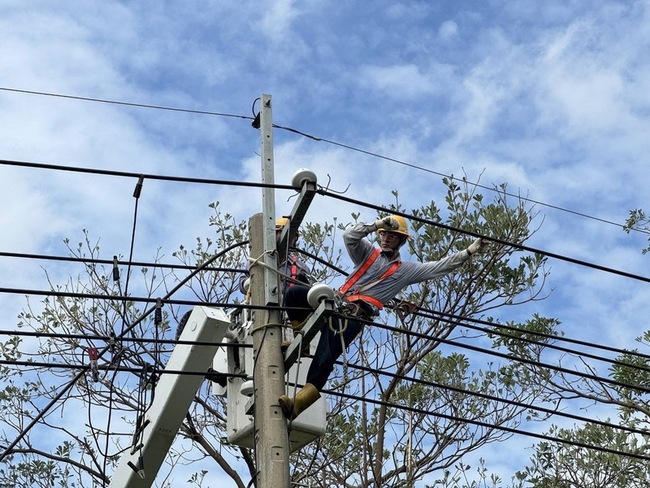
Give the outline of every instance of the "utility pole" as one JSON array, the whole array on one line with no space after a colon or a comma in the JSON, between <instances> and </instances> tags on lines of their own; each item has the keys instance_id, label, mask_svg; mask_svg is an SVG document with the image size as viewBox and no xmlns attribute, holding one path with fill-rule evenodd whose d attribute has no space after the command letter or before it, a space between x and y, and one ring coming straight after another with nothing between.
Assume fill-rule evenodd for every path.
<instances>
[{"instance_id":1,"label":"utility pole","mask_svg":"<svg viewBox=\"0 0 650 488\"><path fill-rule=\"evenodd\" d=\"M278 310L254 310L254 325L252 330L254 363L253 379L254 383L254 402L256 481L257 488L289 488L289 440L286 420L279 404L279 397L284 394L285 384L284 358L281 351L282 333L281 315ZM277 306L280 302L277 269L277 255L275 233L275 193L273 188L264 187L262 191L263 213L252 216L249 222L252 257L264 265L251 266L251 301L254 306ZM274 174L271 95L262 95L260 115L262 183L274 185Z\"/></svg>"}]
</instances>

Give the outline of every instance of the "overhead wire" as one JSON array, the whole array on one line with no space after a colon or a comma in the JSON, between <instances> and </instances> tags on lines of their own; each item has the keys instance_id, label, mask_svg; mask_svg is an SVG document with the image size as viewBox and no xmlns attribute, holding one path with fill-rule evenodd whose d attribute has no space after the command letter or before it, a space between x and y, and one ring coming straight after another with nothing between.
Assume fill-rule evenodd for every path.
<instances>
[{"instance_id":1,"label":"overhead wire","mask_svg":"<svg viewBox=\"0 0 650 488\"><path fill-rule=\"evenodd\" d=\"M483 235L474 231L459 228L439 222L426 219L385 207L356 199L320 187L317 192L322 195L381 212L390 212L406 218L449 231L460 233L474 237L481 237L487 241L515 248L519 250L533 253L559 260L636 280L650 283L650 278L624 271L574 258L561 254L511 242L491 236ZM273 184L204 179L122 172L52 165L40 163L34 163L0 160L0 164L11 164L32 167L103 174L109 174L113 176L123 176L135 178L145 178L172 181L180 181L198 183L270 188L296 190L290 185L283 185Z\"/></svg>"},{"instance_id":2,"label":"overhead wire","mask_svg":"<svg viewBox=\"0 0 650 488\"><path fill-rule=\"evenodd\" d=\"M297 134L312 140L340 147L344 149L380 159L414 169L446 178L452 181L467 183L475 187L490 191L495 191L495 188L469 181L465 178L458 178L451 175L440 172L398 159L346 144L312 135L293 128L276 125L274 127ZM624 224L619 223L606 219L547 203L517 194L500 190L505 195L517 198L532 204L542 206L567 213L584 218L619 227L624 227ZM641 233L650 234L650 230L636 228L630 229Z\"/></svg>"},{"instance_id":3,"label":"overhead wire","mask_svg":"<svg viewBox=\"0 0 650 488\"><path fill-rule=\"evenodd\" d=\"M78 370L85 373L88 369L88 364L82 364L60 363L42 361L22 360L10 360L0 359L0 365L9 366L19 366L29 368L59 369ZM159 373L181 376L206 376L206 371L164 369L159 371ZM133 373L137 374L141 373L141 368L121 366L115 371ZM222 373L224 376L236 378L245 378L246 374L234 373ZM99 371L110 371L115 367L107 363L108 364L98 365Z\"/></svg>"},{"instance_id":4,"label":"overhead wire","mask_svg":"<svg viewBox=\"0 0 650 488\"><path fill-rule=\"evenodd\" d=\"M390 212L403 217L449 231L460 233L474 237L481 237L487 241L515 248L519 250L538 254L555 259L644 282L650 282L650 278L624 271L574 258L565 255L511 242L491 236L486 236L470 230L458 228L453 226L423 218L399 211L349 197L320 187L317 191L319 194L360 206L372 209L381 212ZM155 175L148 175L137 173L120 172L103 170L93 170L86 168L59 166L39 163L34 163L0 160L0 164L12 164L16 165L70 171L88 172L102 174L109 174L113 176L125 176L135 178L144 178L212 184L245 186L295 190L294 186L263 183L242 182L222 180L216 180Z\"/></svg>"},{"instance_id":5,"label":"overhead wire","mask_svg":"<svg viewBox=\"0 0 650 488\"><path fill-rule=\"evenodd\" d=\"M0 165L21 167L69 172L92 174L108 176L134 178L139 179L141 178L153 180L173 182L213 185L234 186L257 188L267 188L291 190L295 190L291 185L287 185L231 180L189 177L175 176L146 173L109 170L77 166L68 166L45 163L0 159Z\"/></svg>"},{"instance_id":6,"label":"overhead wire","mask_svg":"<svg viewBox=\"0 0 650 488\"><path fill-rule=\"evenodd\" d=\"M47 92L6 87L0 87L0 91L67 99L146 109L152 109L184 113L232 118L255 121L256 117L230 113L190 109L175 107L129 102L91 97L86 97ZM273 123L274 128L292 133L311 140L331 145L420 171L447 178L454 181L466 181L472 185L492 192L495 188L462 179L418 165L372 151L307 133L301 130ZM623 227L625 225L609 220L530 198L515 194L506 192L507 195L516 197L533 204L549 208L584 218L619 227ZM634 227L629 230L649 234L650 230ZM252 109L254 113L255 100Z\"/></svg>"},{"instance_id":7,"label":"overhead wire","mask_svg":"<svg viewBox=\"0 0 650 488\"><path fill-rule=\"evenodd\" d=\"M320 194L356 205L372 209L381 212L386 212L428 225L446 230L452 232L464 234L476 238L481 238L486 241L506 246L515 248L519 250L541 255L563 261L604 272L613 274L640 281L650 283L650 277L643 276L574 258L564 255L508 241L469 230L419 217L393 209L359 200L321 188L316 191Z\"/></svg>"},{"instance_id":8,"label":"overhead wire","mask_svg":"<svg viewBox=\"0 0 650 488\"><path fill-rule=\"evenodd\" d=\"M151 109L184 113L215 116L248 120L252 120L253 117L229 113L190 109L167 106L128 102L106 99L77 96L30 90L19 89L6 87L0 87L0 91L10 92L51 97L91 102L139 108Z\"/></svg>"},{"instance_id":9,"label":"overhead wire","mask_svg":"<svg viewBox=\"0 0 650 488\"><path fill-rule=\"evenodd\" d=\"M590 444L583 442L566 439L556 436L551 436L547 435L506 426L496 426L488 422L479 420L450 415L439 412L434 412L414 407L403 405L399 405L384 401L371 398L367 398L332 390L324 389L323 392L336 396L356 401L364 402L384 407L395 408L420 414L440 418L447 420L461 422L470 424L488 429L494 429L514 434L518 434L543 440L555 442L594 450L611 454L633 458L646 461L650 461L650 456L645 455L632 452L626 452L600 445Z\"/></svg>"},{"instance_id":10,"label":"overhead wire","mask_svg":"<svg viewBox=\"0 0 650 488\"><path fill-rule=\"evenodd\" d=\"M144 261L99 259L99 258L69 256L54 255L0 251L0 257L4 257L31 260L60 261L87 264L116 265L139 266L137 267L156 268L178 270L191 270L196 269L197 265L189 265ZM202 271L231 272L243 273L249 270L241 268L205 267Z\"/></svg>"},{"instance_id":11,"label":"overhead wire","mask_svg":"<svg viewBox=\"0 0 650 488\"><path fill-rule=\"evenodd\" d=\"M608 385L626 388L644 393L650 393L650 387L646 387L634 385L588 373L530 359L490 349L440 337L436 337L435 341L451 346L457 347L480 353L526 364L540 367L585 379L594 380ZM415 331L405 331L405 329L377 322L368 321L359 319L358 320L374 327L397 333L406 333L410 336L418 339L431 340L428 335ZM633 369L640 369L632 365L625 365ZM334 315L345 316L337 313Z\"/></svg>"},{"instance_id":12,"label":"overhead wire","mask_svg":"<svg viewBox=\"0 0 650 488\"><path fill-rule=\"evenodd\" d=\"M144 181L144 177L140 176L137 182L133 193L134 201L134 211L129 250L128 262L124 290L122 290L117 255L113 259L113 281L117 285L119 294L127 296L130 282L133 256L135 248L135 241L138 218L138 212L139 202ZM113 401L114 388L112 386L117 376L117 368L123 359L121 352L111 358L111 362L115 362L115 366L111 380L111 386L109 390L108 410L106 432L110 432L110 426L112 421ZM117 307L118 313L121 309L122 326L120 336L123 338L125 329L129 326L128 321L128 303L125 301L121 301L122 308ZM105 445L103 455L103 472L105 473L108 460L108 454L110 435L105 435ZM88 401L88 416L91 417L92 402ZM98 451L101 451L98 441L97 443ZM112 336L116 335L113 328ZM152 385L152 389L156 386ZM157 331L157 324L155 326Z\"/></svg>"},{"instance_id":13,"label":"overhead wire","mask_svg":"<svg viewBox=\"0 0 650 488\"><path fill-rule=\"evenodd\" d=\"M539 412L551 416L556 416L578 421L596 424L604 427L617 429L623 431L634 434L647 435L648 429L640 429L623 425L615 424L562 411L557 408L550 408L539 405L509 399L505 397L494 395L455 386L396 373L380 369L372 368L356 364L349 364L348 367L367 373L390 378L406 381L411 384L416 384L422 386L447 390L465 395L519 407L527 410ZM401 405L390 402L398 409ZM336 364L342 364L340 361ZM360 398L366 398L365 395Z\"/></svg>"}]
</instances>

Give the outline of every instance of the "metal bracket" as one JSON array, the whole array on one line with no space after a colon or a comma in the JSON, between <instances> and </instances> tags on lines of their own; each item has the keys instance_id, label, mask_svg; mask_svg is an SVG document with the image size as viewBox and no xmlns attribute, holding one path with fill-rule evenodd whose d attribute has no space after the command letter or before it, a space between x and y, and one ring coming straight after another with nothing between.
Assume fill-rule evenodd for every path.
<instances>
[{"instance_id":1,"label":"metal bracket","mask_svg":"<svg viewBox=\"0 0 650 488\"><path fill-rule=\"evenodd\" d=\"M303 185L297 200L294 205L289 216L289 226L284 227L280 236L277 247L279 255L278 262L282 263L286 258L287 241L288 243L291 236L295 236L313 199L316 194L317 190L316 182L307 181Z\"/></svg>"}]
</instances>

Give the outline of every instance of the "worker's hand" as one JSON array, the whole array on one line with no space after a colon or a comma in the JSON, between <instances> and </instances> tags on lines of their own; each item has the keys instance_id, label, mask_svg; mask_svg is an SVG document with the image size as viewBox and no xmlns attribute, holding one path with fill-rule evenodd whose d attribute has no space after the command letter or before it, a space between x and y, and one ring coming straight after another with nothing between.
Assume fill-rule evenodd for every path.
<instances>
[{"instance_id":1,"label":"worker's hand","mask_svg":"<svg viewBox=\"0 0 650 488\"><path fill-rule=\"evenodd\" d=\"M398 223L392 216L388 216L381 219L375 221L375 225L377 230L383 229L388 230L396 230L400 227Z\"/></svg>"},{"instance_id":2,"label":"worker's hand","mask_svg":"<svg viewBox=\"0 0 650 488\"><path fill-rule=\"evenodd\" d=\"M484 244L482 238L477 238L473 243L468 246L467 251L469 255L472 255L480 251L484 246Z\"/></svg>"}]
</instances>

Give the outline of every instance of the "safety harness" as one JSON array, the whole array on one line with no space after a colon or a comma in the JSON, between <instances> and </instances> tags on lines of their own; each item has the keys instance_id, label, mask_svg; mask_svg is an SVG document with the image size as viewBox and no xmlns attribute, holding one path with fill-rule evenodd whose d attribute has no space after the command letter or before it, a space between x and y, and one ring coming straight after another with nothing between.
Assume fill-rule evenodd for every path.
<instances>
[{"instance_id":1,"label":"safety harness","mask_svg":"<svg viewBox=\"0 0 650 488\"><path fill-rule=\"evenodd\" d=\"M291 262L290 271L290 276L291 280L286 284L290 287L295 285L296 283L296 279L298 275L298 271L297 258L294 254L290 258Z\"/></svg>"},{"instance_id":2,"label":"safety harness","mask_svg":"<svg viewBox=\"0 0 650 488\"><path fill-rule=\"evenodd\" d=\"M394 262L379 278L359 288L353 289L353 287L377 259L381 253L380 249L374 248L373 252L369 255L365 262L354 272L338 290L341 295L349 302L362 301L370 304L376 307L380 310L383 309L383 303L377 299L371 296L361 293L371 288L386 278L390 276L397 270L401 263L398 261Z\"/></svg>"}]
</instances>

